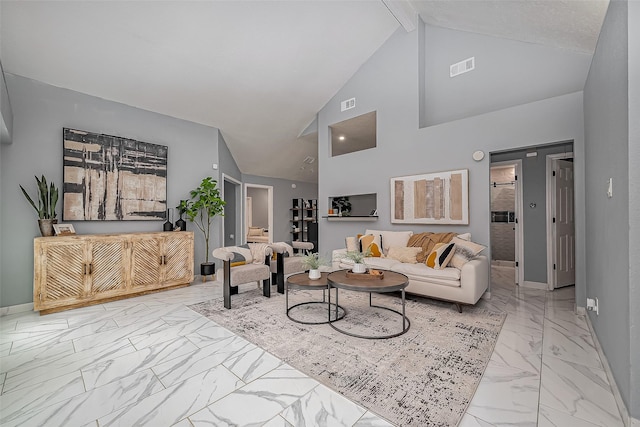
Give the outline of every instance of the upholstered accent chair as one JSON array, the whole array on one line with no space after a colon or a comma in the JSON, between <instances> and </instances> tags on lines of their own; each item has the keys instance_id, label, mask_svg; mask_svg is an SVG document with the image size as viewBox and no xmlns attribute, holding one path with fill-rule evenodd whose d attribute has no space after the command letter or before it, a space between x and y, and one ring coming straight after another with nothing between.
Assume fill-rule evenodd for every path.
<instances>
[{"instance_id":1,"label":"upholstered accent chair","mask_svg":"<svg viewBox=\"0 0 640 427\"><path fill-rule=\"evenodd\" d=\"M263 294L266 297L270 297L270 288L271 284L270 277L270 261L272 254L272 248L265 244L256 244L256 248L252 249L234 246L217 248L213 252L213 256L223 261L223 285L224 307L230 310L231 306L231 295L238 294L238 285L246 283L255 282L259 285L262 280ZM261 259L258 262L254 263L254 259ZM220 273L218 270L218 278Z\"/></svg>"},{"instance_id":2,"label":"upholstered accent chair","mask_svg":"<svg viewBox=\"0 0 640 427\"><path fill-rule=\"evenodd\" d=\"M276 283L278 293L284 293L284 283L285 277L295 273L302 272L306 270L302 262L302 256L295 256L294 249L302 250L305 254L314 249L314 244L311 242L294 242L290 245L284 242L277 242L270 245L276 255L276 260L270 264L272 276L272 281Z\"/></svg>"}]
</instances>

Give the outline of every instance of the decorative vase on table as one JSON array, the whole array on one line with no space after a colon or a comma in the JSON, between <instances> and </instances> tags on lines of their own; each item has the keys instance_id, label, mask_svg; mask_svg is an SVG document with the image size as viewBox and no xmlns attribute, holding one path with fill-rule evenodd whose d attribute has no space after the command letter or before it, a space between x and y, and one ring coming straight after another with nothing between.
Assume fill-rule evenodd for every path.
<instances>
[{"instance_id":1,"label":"decorative vase on table","mask_svg":"<svg viewBox=\"0 0 640 427\"><path fill-rule=\"evenodd\" d=\"M180 215L179 220L176 221L175 226L181 231L186 231L186 222L182 217L182 212L180 212Z\"/></svg>"},{"instance_id":2,"label":"decorative vase on table","mask_svg":"<svg viewBox=\"0 0 640 427\"><path fill-rule=\"evenodd\" d=\"M166 219L167 221L164 223L163 228L164 231L173 231L173 226L172 222L171 213L172 210L169 208L168 210L167 208Z\"/></svg>"},{"instance_id":3,"label":"decorative vase on table","mask_svg":"<svg viewBox=\"0 0 640 427\"><path fill-rule=\"evenodd\" d=\"M53 236L54 234L53 224L57 224L58 221L56 217L52 219L38 219L38 222L40 230L42 236L45 237Z\"/></svg>"},{"instance_id":4,"label":"decorative vase on table","mask_svg":"<svg viewBox=\"0 0 640 427\"><path fill-rule=\"evenodd\" d=\"M353 265L352 272L355 273L364 273L366 272L366 268L365 264L361 263L356 263Z\"/></svg>"},{"instance_id":5,"label":"decorative vase on table","mask_svg":"<svg viewBox=\"0 0 640 427\"><path fill-rule=\"evenodd\" d=\"M309 279L314 280L320 279L321 277L321 272L318 270L320 269L310 269L308 275Z\"/></svg>"}]
</instances>

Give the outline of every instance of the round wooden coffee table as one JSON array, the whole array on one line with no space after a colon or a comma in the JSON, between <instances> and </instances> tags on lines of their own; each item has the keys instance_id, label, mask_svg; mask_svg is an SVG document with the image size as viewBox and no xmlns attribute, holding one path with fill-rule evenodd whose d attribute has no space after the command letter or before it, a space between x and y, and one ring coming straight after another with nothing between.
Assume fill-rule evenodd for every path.
<instances>
[{"instance_id":1,"label":"round wooden coffee table","mask_svg":"<svg viewBox=\"0 0 640 427\"><path fill-rule=\"evenodd\" d=\"M287 279L285 288L286 314L289 319L295 322L303 324L323 324L342 319L346 315L346 310L338 305L330 303L330 295L329 297L329 301L327 301L325 291L330 292L327 282L327 277L329 273L325 272L321 273L321 278L315 280L309 279L307 272L290 275ZM306 305L311 305L314 304L326 304L330 313L333 305L335 308L335 316L332 321L330 317L328 321L315 322L301 321L290 316L289 312L296 307ZM310 301L299 303L289 307L289 288L312 290L322 290L323 292L322 301ZM338 311L342 309L342 314L340 317Z\"/></svg>"},{"instance_id":2,"label":"round wooden coffee table","mask_svg":"<svg viewBox=\"0 0 640 427\"><path fill-rule=\"evenodd\" d=\"M384 276L382 279L366 277L367 273L360 275L352 274L346 270L341 270L330 273L327 277L328 289L336 288L336 307L339 302L338 289L369 293L369 306L382 309L387 310L402 316L402 330L397 333L380 336L359 335L346 331L335 326L334 322L331 318L332 305L330 291L329 294L329 311L328 322L332 328L342 333L359 338L372 339L383 339L396 337L405 333L410 329L410 321L405 313L405 289L408 285L408 278L406 275L390 271L383 270ZM402 313L391 308L372 304L372 293L385 293L401 291L402 301Z\"/></svg>"}]
</instances>

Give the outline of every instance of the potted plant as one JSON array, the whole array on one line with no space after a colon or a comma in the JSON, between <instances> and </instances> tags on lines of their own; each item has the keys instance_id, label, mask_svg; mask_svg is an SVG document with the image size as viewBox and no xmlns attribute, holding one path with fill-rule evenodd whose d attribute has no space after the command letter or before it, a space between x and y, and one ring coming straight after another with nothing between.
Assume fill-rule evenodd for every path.
<instances>
[{"instance_id":1,"label":"potted plant","mask_svg":"<svg viewBox=\"0 0 640 427\"><path fill-rule=\"evenodd\" d=\"M366 273L366 267L364 263L364 259L369 256L370 256L371 252L368 248L365 252L355 251L350 251L346 252L345 257L353 261L354 263L352 270L353 273Z\"/></svg>"},{"instance_id":2,"label":"potted plant","mask_svg":"<svg viewBox=\"0 0 640 427\"><path fill-rule=\"evenodd\" d=\"M309 269L309 279L314 280L319 279L321 276L319 269L322 266L328 265L327 259L322 258L319 253L312 253L303 257L302 262L303 266Z\"/></svg>"},{"instance_id":3,"label":"potted plant","mask_svg":"<svg viewBox=\"0 0 640 427\"><path fill-rule=\"evenodd\" d=\"M181 201L179 208L184 209L188 219L195 224L203 233L205 240L205 261L201 266L201 276L214 275L215 265L213 262L209 263L209 250L210 228L213 218L217 215L223 216L224 206L227 203L220 197L220 193L217 187L217 181L210 177L205 177L198 187L190 192L191 200Z\"/></svg>"},{"instance_id":4,"label":"potted plant","mask_svg":"<svg viewBox=\"0 0 640 427\"><path fill-rule=\"evenodd\" d=\"M53 236L53 224L57 223L57 215L55 211L58 199L58 187L57 189L52 181L49 186L44 175L42 175L41 179L35 178L37 182L38 194L37 198L38 202L37 206L24 188L20 185L22 192L38 214L38 221L42 237L43 236Z\"/></svg>"},{"instance_id":5,"label":"potted plant","mask_svg":"<svg viewBox=\"0 0 640 427\"><path fill-rule=\"evenodd\" d=\"M332 200L332 209L337 210L338 212L338 216L349 216L351 212L352 206L348 196L342 196L340 197L334 197Z\"/></svg>"}]
</instances>

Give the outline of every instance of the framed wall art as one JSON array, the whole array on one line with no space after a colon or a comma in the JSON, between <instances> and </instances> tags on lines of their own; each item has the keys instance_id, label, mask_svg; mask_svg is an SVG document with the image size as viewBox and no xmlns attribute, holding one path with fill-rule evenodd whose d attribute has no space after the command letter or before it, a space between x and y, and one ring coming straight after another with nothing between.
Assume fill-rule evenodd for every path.
<instances>
[{"instance_id":1,"label":"framed wall art","mask_svg":"<svg viewBox=\"0 0 640 427\"><path fill-rule=\"evenodd\" d=\"M64 166L63 181L63 220L68 221L97 220L164 220L166 209L167 146L153 144L130 139L64 128L63 133Z\"/></svg>"},{"instance_id":2,"label":"framed wall art","mask_svg":"<svg viewBox=\"0 0 640 427\"><path fill-rule=\"evenodd\" d=\"M468 224L469 220L468 183L468 169L456 170L392 178L390 183L391 197L391 222L401 224Z\"/></svg>"}]
</instances>

